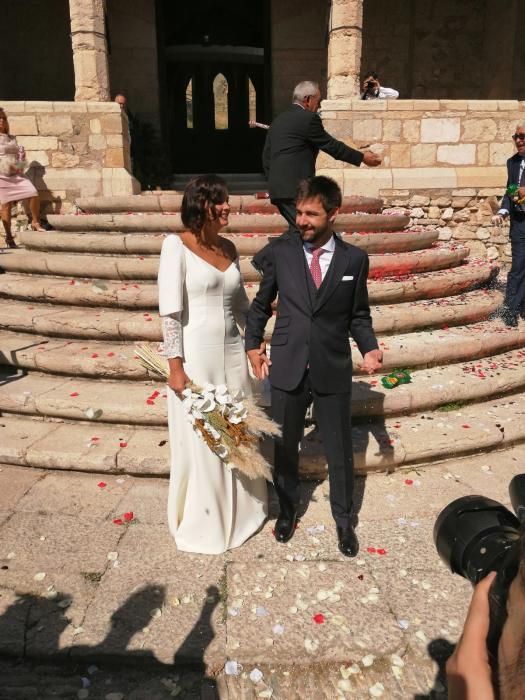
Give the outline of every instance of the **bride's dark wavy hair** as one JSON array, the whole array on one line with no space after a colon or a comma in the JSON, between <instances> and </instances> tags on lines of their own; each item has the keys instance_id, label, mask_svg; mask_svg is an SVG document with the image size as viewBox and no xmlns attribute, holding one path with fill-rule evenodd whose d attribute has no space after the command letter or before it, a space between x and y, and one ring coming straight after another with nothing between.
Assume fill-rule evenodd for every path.
<instances>
[{"instance_id":1,"label":"bride's dark wavy hair","mask_svg":"<svg viewBox=\"0 0 525 700\"><path fill-rule=\"evenodd\" d=\"M228 191L226 183L224 179L214 174L202 175L192 179L185 188L181 209L181 219L184 225L193 233L197 235L201 233L208 216L208 207L211 207L212 219L217 218L216 214L215 205L224 203L228 198Z\"/></svg>"}]
</instances>

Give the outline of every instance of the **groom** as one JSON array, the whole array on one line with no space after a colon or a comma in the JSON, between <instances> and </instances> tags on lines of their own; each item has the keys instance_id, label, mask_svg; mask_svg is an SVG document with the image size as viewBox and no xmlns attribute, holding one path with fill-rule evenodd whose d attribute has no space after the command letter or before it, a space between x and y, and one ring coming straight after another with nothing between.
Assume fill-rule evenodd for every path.
<instances>
[{"instance_id":1,"label":"groom","mask_svg":"<svg viewBox=\"0 0 525 700\"><path fill-rule=\"evenodd\" d=\"M254 257L253 264L262 274L259 289L248 313L245 335L245 346L254 373L259 380L269 375L271 385L273 418L282 428L282 437L275 442L275 486L281 507L275 528L275 538L284 544L292 537L295 529L299 499L298 446L303 433L306 410L312 401L324 445L328 465L331 510L337 527L339 549L345 556L355 556L358 551L358 541L352 524L353 508L353 462L350 413L352 368L349 333L355 341L364 359L362 369L370 374L381 368L382 358L372 326L367 292L368 258L366 253L334 236L333 225L342 202L341 192L336 182L327 177L317 176L301 182L297 195L297 226L300 234L281 237L264 248ZM271 342L271 360L267 358L264 331L278 293L276 320Z\"/></svg>"}]
</instances>

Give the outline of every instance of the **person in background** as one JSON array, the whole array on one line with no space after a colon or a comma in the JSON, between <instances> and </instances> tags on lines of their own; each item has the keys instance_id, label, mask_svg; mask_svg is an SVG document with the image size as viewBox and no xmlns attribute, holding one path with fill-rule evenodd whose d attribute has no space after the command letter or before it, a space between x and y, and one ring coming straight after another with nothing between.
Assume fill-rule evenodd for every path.
<instances>
[{"instance_id":1,"label":"person in background","mask_svg":"<svg viewBox=\"0 0 525 700\"><path fill-rule=\"evenodd\" d=\"M399 92L392 88L388 88L380 85L378 73L372 72L366 78L363 83L363 89L362 98L363 100L378 99L397 99L399 96Z\"/></svg>"},{"instance_id":2,"label":"person in background","mask_svg":"<svg viewBox=\"0 0 525 700\"><path fill-rule=\"evenodd\" d=\"M311 81L302 81L293 90L293 104L284 112L277 116L269 128L263 153L263 168L269 183L269 196L289 225L290 230L297 230L295 198L299 182L314 176L316 159L320 150L337 159L359 167L363 163L371 168L381 164L380 156L369 150L362 152L352 148L328 134L325 130L318 112L321 100L319 85Z\"/></svg>"},{"instance_id":3,"label":"person in background","mask_svg":"<svg viewBox=\"0 0 525 700\"><path fill-rule=\"evenodd\" d=\"M1 218L5 231L6 245L10 248L17 248L16 243L12 234L11 224L12 212L11 214L12 202L29 199L29 206L31 214L31 228L36 231L45 231L40 222L40 209L38 193L36 189L29 179L22 174L25 166L25 152L17 143L15 137L10 135L9 123L5 111L0 107L0 196Z\"/></svg>"},{"instance_id":4,"label":"person in background","mask_svg":"<svg viewBox=\"0 0 525 700\"><path fill-rule=\"evenodd\" d=\"M508 274L505 299L503 305L494 313L494 317L500 317L507 326L515 328L518 324L518 320L525 297L525 201L521 204L514 200L506 193L502 200L501 207L492 220L495 225L501 226L504 220L510 218L510 234L512 259L511 268ZM507 160L507 189L512 185L517 185L516 200L525 199L525 120L517 124L515 132L512 137L515 143L517 152Z\"/></svg>"}]
</instances>

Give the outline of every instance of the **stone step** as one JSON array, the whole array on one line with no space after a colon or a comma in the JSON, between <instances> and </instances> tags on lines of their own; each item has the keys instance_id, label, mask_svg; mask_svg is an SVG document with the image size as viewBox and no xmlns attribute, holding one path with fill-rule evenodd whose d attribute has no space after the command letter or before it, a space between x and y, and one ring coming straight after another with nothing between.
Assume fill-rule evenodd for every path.
<instances>
[{"instance_id":1,"label":"stone step","mask_svg":"<svg viewBox=\"0 0 525 700\"><path fill-rule=\"evenodd\" d=\"M2 255L0 261L0 268L7 272L60 276L71 278L87 278L109 280L157 280L159 256L141 256L123 255L119 256L72 253L50 252L18 249ZM456 267L469 255L468 247L453 245L436 245L426 250L371 255L369 276L371 280ZM251 257L240 258L240 268L245 282L257 282L261 277L251 263Z\"/></svg>"},{"instance_id":2,"label":"stone step","mask_svg":"<svg viewBox=\"0 0 525 700\"><path fill-rule=\"evenodd\" d=\"M145 380L151 378L137 361L133 342L113 340L59 338L46 335L0 330L0 364L17 367L21 369L61 375L91 377L103 379L122 379ZM387 372L400 367L427 367L480 358L525 346L525 328L508 329L501 321L485 321L473 325L401 334L393 337L379 336L380 344L385 354L383 371ZM361 374L359 367L362 358L353 342L354 375ZM160 338L159 324L155 322L155 327Z\"/></svg>"},{"instance_id":3,"label":"stone step","mask_svg":"<svg viewBox=\"0 0 525 700\"><path fill-rule=\"evenodd\" d=\"M145 192L140 195L108 196L87 197L76 199L76 205L82 211L88 213L172 213L180 211L183 195L176 192L161 191L163 192ZM231 195L229 201L232 213L278 213L278 209L273 205L268 198L257 198L252 195ZM377 214L381 212L382 200L377 198L344 196L341 212L345 213L364 212Z\"/></svg>"},{"instance_id":4,"label":"stone step","mask_svg":"<svg viewBox=\"0 0 525 700\"><path fill-rule=\"evenodd\" d=\"M417 465L484 451L493 451L525 440L525 397L520 393L503 398L460 407L449 406L414 416L380 419L354 423L353 430L354 465L357 473L362 474L377 470L389 470L408 465ZM149 426L145 428L86 422L66 423L59 421L44 421L21 415L3 415L0 419L0 463L58 470L71 470L110 474L129 474L169 477L169 448L167 430L162 427ZM325 479L327 472L321 442L315 431L310 431L302 442L300 465L302 478ZM269 445L266 453L272 454Z\"/></svg>"},{"instance_id":5,"label":"stone step","mask_svg":"<svg viewBox=\"0 0 525 700\"><path fill-rule=\"evenodd\" d=\"M132 214L108 214L48 215L48 221L56 230L67 231L113 231L126 233L131 232L179 232L185 230L179 214ZM384 231L400 230L406 227L410 221L409 217L404 215L358 214L341 213L336 220L335 227L339 232ZM289 226L279 214L254 214L230 214L229 225L223 228L223 233L284 232Z\"/></svg>"},{"instance_id":6,"label":"stone step","mask_svg":"<svg viewBox=\"0 0 525 700\"><path fill-rule=\"evenodd\" d=\"M165 385L157 382L117 381L32 373L13 376L9 368L5 369L0 374L0 412L70 420L86 420L95 415L95 422L159 426L166 424ZM379 377L360 377L354 383L352 393L352 411L354 416L388 416L409 414L434 409L439 405L461 402L476 402L522 390L525 385L525 350L515 350L471 362L414 370L411 383L388 390L381 385ZM149 399L154 391L159 393L155 400Z\"/></svg>"},{"instance_id":7,"label":"stone step","mask_svg":"<svg viewBox=\"0 0 525 700\"><path fill-rule=\"evenodd\" d=\"M24 231L18 234L18 239L27 249L62 252L140 255L159 255L165 234L161 233L137 233L127 234L112 232L66 232L48 231L44 232ZM342 235L343 240L365 250L369 253L391 253L425 249L429 247L438 240L438 232L427 227L375 233L369 232L346 234ZM253 255L269 242L281 234L230 234L224 236L233 241L239 254L243 256Z\"/></svg>"},{"instance_id":8,"label":"stone step","mask_svg":"<svg viewBox=\"0 0 525 700\"><path fill-rule=\"evenodd\" d=\"M162 341L160 318L156 312L135 312L121 309L117 310L98 307L90 308L69 306L65 308L55 305L37 303L29 305L24 302L13 301L0 307L0 327L9 332L18 332L51 337L99 341ZM443 328L476 322L487 318L502 302L503 294L495 290L478 290L454 297L405 303L392 306L372 306L372 317L376 334L389 335L422 329ZM267 340L271 338L274 322L273 316L267 324L266 332Z\"/></svg>"},{"instance_id":9,"label":"stone step","mask_svg":"<svg viewBox=\"0 0 525 700\"><path fill-rule=\"evenodd\" d=\"M156 310L158 306L158 293L156 283L149 281L121 281L43 276L9 273L0 276L0 297L27 301L30 305L35 303L116 308L134 310ZM499 269L496 264L480 260L468 260L463 264L451 269L387 278L370 279L368 286L370 304L394 304L454 296L479 286L483 286L497 275ZM249 299L254 298L259 284L247 282L245 286ZM0 260L2 265L7 258L2 256ZM395 311L391 319L395 321Z\"/></svg>"}]
</instances>

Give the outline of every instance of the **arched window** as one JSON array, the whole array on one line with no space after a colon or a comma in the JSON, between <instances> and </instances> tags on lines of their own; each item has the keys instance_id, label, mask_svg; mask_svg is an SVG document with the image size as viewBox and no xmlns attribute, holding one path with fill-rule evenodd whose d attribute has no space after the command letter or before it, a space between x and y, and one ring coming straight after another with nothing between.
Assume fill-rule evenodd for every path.
<instances>
[{"instance_id":1,"label":"arched window","mask_svg":"<svg viewBox=\"0 0 525 700\"><path fill-rule=\"evenodd\" d=\"M218 73L213 82L214 103L215 123L215 129L220 130L228 129L229 120L228 119L228 82L224 74Z\"/></svg>"},{"instance_id":2,"label":"arched window","mask_svg":"<svg viewBox=\"0 0 525 700\"><path fill-rule=\"evenodd\" d=\"M188 129L193 129L194 124L193 121L193 103L192 82L192 78L189 79L186 89L186 125Z\"/></svg>"},{"instance_id":3,"label":"arched window","mask_svg":"<svg viewBox=\"0 0 525 700\"><path fill-rule=\"evenodd\" d=\"M257 117L257 99L256 90L252 82L251 78L249 78L248 81L249 108L249 121L256 121Z\"/></svg>"}]
</instances>

